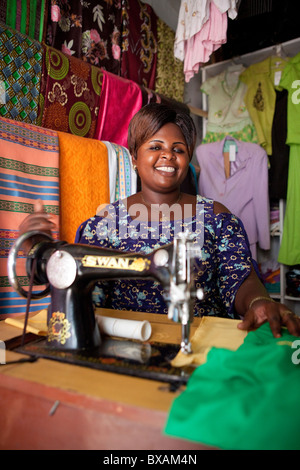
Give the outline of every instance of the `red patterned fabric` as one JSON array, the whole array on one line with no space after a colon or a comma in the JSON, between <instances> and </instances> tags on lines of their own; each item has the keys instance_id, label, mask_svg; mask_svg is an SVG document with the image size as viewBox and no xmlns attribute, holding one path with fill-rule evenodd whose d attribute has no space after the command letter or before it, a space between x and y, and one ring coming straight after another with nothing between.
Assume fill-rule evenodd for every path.
<instances>
[{"instance_id":1,"label":"red patterned fabric","mask_svg":"<svg viewBox=\"0 0 300 470\"><path fill-rule=\"evenodd\" d=\"M139 0L125 0L123 10L123 28L122 53L121 76L134 81L139 84L151 89L155 89L155 83L157 56L157 16L149 5L143 3Z\"/></svg>"}]
</instances>

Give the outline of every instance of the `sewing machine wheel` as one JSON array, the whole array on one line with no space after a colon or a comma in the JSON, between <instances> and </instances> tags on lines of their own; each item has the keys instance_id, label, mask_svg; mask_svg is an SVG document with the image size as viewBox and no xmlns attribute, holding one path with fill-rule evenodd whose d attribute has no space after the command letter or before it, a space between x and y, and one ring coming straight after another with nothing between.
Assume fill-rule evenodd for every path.
<instances>
[{"instance_id":1,"label":"sewing machine wheel","mask_svg":"<svg viewBox=\"0 0 300 470\"><path fill-rule=\"evenodd\" d=\"M22 246L25 241L30 238L37 235L44 237L51 241L53 241L52 237L44 232L36 231L31 231L23 234L16 240L10 250L8 257L7 268L8 272L8 276L11 286L22 296L26 298L28 297L28 292L24 290L20 284L19 279L16 272L16 262L18 253ZM48 283L45 288L42 292L32 292L31 297L33 299L39 299L45 297L50 291L50 286Z\"/></svg>"}]
</instances>

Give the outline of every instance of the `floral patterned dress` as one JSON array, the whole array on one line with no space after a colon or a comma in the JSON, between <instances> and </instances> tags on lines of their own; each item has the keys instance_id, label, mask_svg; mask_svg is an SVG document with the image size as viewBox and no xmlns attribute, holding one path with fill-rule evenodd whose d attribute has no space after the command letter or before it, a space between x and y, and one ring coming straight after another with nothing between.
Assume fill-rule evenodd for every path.
<instances>
[{"instance_id":1,"label":"floral patterned dress","mask_svg":"<svg viewBox=\"0 0 300 470\"><path fill-rule=\"evenodd\" d=\"M92 217L80 225L77 231L75 242L128 252L148 254L154 250L171 242L178 231L188 230L192 237L196 255L194 264L196 288L204 289L204 300L196 300L194 308L194 316L208 315L235 318L239 318L234 308L234 301L237 290L250 273L252 260L247 236L241 221L234 215L227 213L214 214L212 200L197 195L197 206L196 215L189 217L184 217L180 220L165 222L138 222L130 217L126 209L126 200L121 200L107 206L109 217ZM126 279L112 281L102 281L98 283L94 291L94 303L99 307L155 313L167 314L167 306L164 299L162 286L156 281L140 279L136 280Z\"/></svg>"}]
</instances>

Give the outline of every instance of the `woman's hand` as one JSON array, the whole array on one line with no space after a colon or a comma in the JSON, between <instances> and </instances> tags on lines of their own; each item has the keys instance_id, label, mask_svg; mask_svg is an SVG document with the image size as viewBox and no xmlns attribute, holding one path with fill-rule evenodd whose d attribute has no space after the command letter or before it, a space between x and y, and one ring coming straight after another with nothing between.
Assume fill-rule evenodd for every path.
<instances>
[{"instance_id":1,"label":"woman's hand","mask_svg":"<svg viewBox=\"0 0 300 470\"><path fill-rule=\"evenodd\" d=\"M44 207L41 200L38 200L34 206L34 212L25 218L19 227L19 235L32 231L37 231L46 233L52 236L52 231L55 227L55 224L51 220L51 214L47 214L44 210ZM26 240L22 246L27 253L34 243L38 243L38 237L33 237Z\"/></svg>"},{"instance_id":2,"label":"woman's hand","mask_svg":"<svg viewBox=\"0 0 300 470\"><path fill-rule=\"evenodd\" d=\"M265 300L256 300L248 310L245 315L242 322L238 324L238 328L249 331L254 330L261 326L264 322L269 322L271 330L275 338L276 337L281 337L281 329L283 326L287 328L290 334L296 336L300 336L300 317L296 315L288 308L283 304L276 302Z\"/></svg>"}]
</instances>

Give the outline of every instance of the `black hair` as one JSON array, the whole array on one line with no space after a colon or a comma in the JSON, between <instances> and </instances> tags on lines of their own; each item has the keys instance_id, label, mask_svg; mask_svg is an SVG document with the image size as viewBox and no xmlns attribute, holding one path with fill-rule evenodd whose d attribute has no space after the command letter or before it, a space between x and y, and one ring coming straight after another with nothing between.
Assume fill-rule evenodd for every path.
<instances>
[{"instance_id":1,"label":"black hair","mask_svg":"<svg viewBox=\"0 0 300 470\"><path fill-rule=\"evenodd\" d=\"M179 127L185 139L187 146L190 159L192 158L196 140L196 129L193 121L188 112L180 111L168 105L157 103L150 103L139 110L130 121L128 132L128 147L129 151L134 158L136 158L139 147L161 129L165 125L169 123L174 123Z\"/></svg>"}]
</instances>

